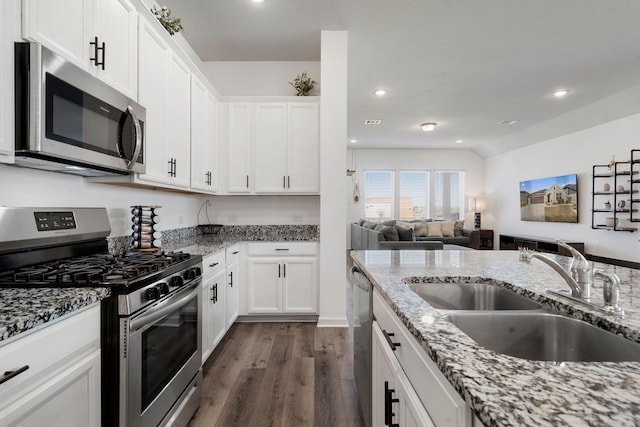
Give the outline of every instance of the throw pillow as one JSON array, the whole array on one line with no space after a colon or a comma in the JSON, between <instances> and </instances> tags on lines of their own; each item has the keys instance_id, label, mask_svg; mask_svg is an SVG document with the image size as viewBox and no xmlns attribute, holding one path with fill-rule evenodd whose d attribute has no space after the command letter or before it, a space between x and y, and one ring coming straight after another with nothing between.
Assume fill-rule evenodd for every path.
<instances>
[{"instance_id":1,"label":"throw pillow","mask_svg":"<svg viewBox=\"0 0 640 427\"><path fill-rule=\"evenodd\" d=\"M415 230L415 223L406 222L402 221L396 221L396 225L400 226L401 227L413 230Z\"/></svg>"},{"instance_id":2,"label":"throw pillow","mask_svg":"<svg viewBox=\"0 0 640 427\"><path fill-rule=\"evenodd\" d=\"M362 226L365 221L366 223L366 220L364 219L360 219L357 223L357 225Z\"/></svg>"},{"instance_id":3,"label":"throw pillow","mask_svg":"<svg viewBox=\"0 0 640 427\"><path fill-rule=\"evenodd\" d=\"M398 241L399 239L398 233L394 227L390 226L386 226L382 224L377 224L374 229L375 231L379 231L383 236L385 241Z\"/></svg>"},{"instance_id":4,"label":"throw pillow","mask_svg":"<svg viewBox=\"0 0 640 427\"><path fill-rule=\"evenodd\" d=\"M415 237L427 237L427 223L423 221L413 223L415 224L414 232L415 230Z\"/></svg>"},{"instance_id":5,"label":"throw pillow","mask_svg":"<svg viewBox=\"0 0 640 427\"><path fill-rule=\"evenodd\" d=\"M455 221L454 234L455 237L459 237L462 236L462 231L464 227L464 220L457 220L459 221Z\"/></svg>"},{"instance_id":6,"label":"throw pillow","mask_svg":"<svg viewBox=\"0 0 640 427\"><path fill-rule=\"evenodd\" d=\"M427 226L427 237L443 237L442 230L442 222L430 222L426 224Z\"/></svg>"},{"instance_id":7,"label":"throw pillow","mask_svg":"<svg viewBox=\"0 0 640 427\"><path fill-rule=\"evenodd\" d=\"M441 222L442 228L442 235L445 237L454 237L455 222L453 221L443 221L445 222Z\"/></svg>"},{"instance_id":8,"label":"throw pillow","mask_svg":"<svg viewBox=\"0 0 640 427\"><path fill-rule=\"evenodd\" d=\"M394 226L396 222L396 220L387 220L380 223L384 224L382 225L390 226Z\"/></svg>"},{"instance_id":9,"label":"throw pillow","mask_svg":"<svg viewBox=\"0 0 640 427\"><path fill-rule=\"evenodd\" d=\"M374 229L375 226L380 224L370 221L363 221L365 222L361 225L364 227L370 229Z\"/></svg>"},{"instance_id":10,"label":"throw pillow","mask_svg":"<svg viewBox=\"0 0 640 427\"><path fill-rule=\"evenodd\" d=\"M400 242L401 241L413 241L414 239L414 230L410 228L406 228L396 224L394 227L398 234Z\"/></svg>"}]
</instances>

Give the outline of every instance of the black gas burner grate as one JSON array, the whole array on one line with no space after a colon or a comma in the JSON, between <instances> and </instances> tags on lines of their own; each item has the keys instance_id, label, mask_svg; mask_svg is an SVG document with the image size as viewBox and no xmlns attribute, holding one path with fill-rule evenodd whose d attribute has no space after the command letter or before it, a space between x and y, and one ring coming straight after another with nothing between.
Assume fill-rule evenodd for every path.
<instances>
[{"instance_id":1,"label":"black gas burner grate","mask_svg":"<svg viewBox=\"0 0 640 427\"><path fill-rule=\"evenodd\" d=\"M100 254L60 260L36 265L23 267L13 270L0 273L0 285L23 284L27 285L33 283L69 286L70 285L86 286L117 285L126 285L140 278L163 270L170 266L186 260L190 258L190 254L179 252L173 253L128 253L116 255L110 254Z\"/></svg>"}]
</instances>

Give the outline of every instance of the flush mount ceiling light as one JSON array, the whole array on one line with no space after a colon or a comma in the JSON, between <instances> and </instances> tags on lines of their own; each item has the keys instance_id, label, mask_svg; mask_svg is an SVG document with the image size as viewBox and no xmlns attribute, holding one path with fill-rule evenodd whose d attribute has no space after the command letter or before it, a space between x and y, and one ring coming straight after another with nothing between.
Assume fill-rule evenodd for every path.
<instances>
[{"instance_id":1,"label":"flush mount ceiling light","mask_svg":"<svg viewBox=\"0 0 640 427\"><path fill-rule=\"evenodd\" d=\"M364 124L371 125L377 125L381 124L381 120L373 120L369 119L364 121Z\"/></svg>"},{"instance_id":2,"label":"flush mount ceiling light","mask_svg":"<svg viewBox=\"0 0 640 427\"><path fill-rule=\"evenodd\" d=\"M454 142L457 144L459 144L463 142L463 140L459 139Z\"/></svg>"},{"instance_id":3,"label":"flush mount ceiling light","mask_svg":"<svg viewBox=\"0 0 640 427\"><path fill-rule=\"evenodd\" d=\"M428 132L433 131L435 128L437 124L434 122L426 122L428 123L423 123L420 125L423 131Z\"/></svg>"},{"instance_id":4,"label":"flush mount ceiling light","mask_svg":"<svg viewBox=\"0 0 640 427\"><path fill-rule=\"evenodd\" d=\"M256 3L262 3L265 1L263 0L251 0L251 2Z\"/></svg>"},{"instance_id":5,"label":"flush mount ceiling light","mask_svg":"<svg viewBox=\"0 0 640 427\"><path fill-rule=\"evenodd\" d=\"M350 142L355 144L356 142L357 144L357 140L355 139L351 139Z\"/></svg>"},{"instance_id":6,"label":"flush mount ceiling light","mask_svg":"<svg viewBox=\"0 0 640 427\"><path fill-rule=\"evenodd\" d=\"M557 98L562 98L569 94L569 91L565 89L561 89L556 91L552 95Z\"/></svg>"},{"instance_id":7,"label":"flush mount ceiling light","mask_svg":"<svg viewBox=\"0 0 640 427\"><path fill-rule=\"evenodd\" d=\"M374 93L377 96L384 96L387 92L386 90L382 89L377 89L379 90L375 90Z\"/></svg>"}]
</instances>

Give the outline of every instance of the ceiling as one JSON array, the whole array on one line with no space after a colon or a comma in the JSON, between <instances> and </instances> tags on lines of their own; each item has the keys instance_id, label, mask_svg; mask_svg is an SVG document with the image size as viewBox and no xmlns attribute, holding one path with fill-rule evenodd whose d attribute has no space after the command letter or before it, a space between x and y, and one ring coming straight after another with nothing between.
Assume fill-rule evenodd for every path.
<instances>
[{"instance_id":1,"label":"ceiling","mask_svg":"<svg viewBox=\"0 0 640 427\"><path fill-rule=\"evenodd\" d=\"M348 30L348 146L360 148L428 148L469 149L485 157L640 112L640 2L633 0L266 0L258 5L246 0L163 0L176 16L181 17L186 29L184 35L203 61L320 61L320 30ZM435 121L438 125L433 132L423 132L418 125ZM559 100L551 95L559 88L569 89L569 95ZM372 93L382 87L389 92L382 99ZM380 119L381 125L364 125L365 119ZM513 120L518 122L510 125L498 123Z\"/></svg>"}]
</instances>

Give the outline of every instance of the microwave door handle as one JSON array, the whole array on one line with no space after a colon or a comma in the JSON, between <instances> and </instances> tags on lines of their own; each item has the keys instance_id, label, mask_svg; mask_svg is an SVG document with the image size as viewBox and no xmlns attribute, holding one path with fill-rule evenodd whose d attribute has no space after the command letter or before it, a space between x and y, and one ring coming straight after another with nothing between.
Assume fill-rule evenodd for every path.
<instances>
[{"instance_id":1,"label":"microwave door handle","mask_svg":"<svg viewBox=\"0 0 640 427\"><path fill-rule=\"evenodd\" d=\"M134 125L135 133L135 144L134 151L132 157L127 164L127 169L132 169L137 161L139 155L142 148L142 133L140 123L131 106L128 106L126 111L131 117Z\"/></svg>"}]
</instances>

